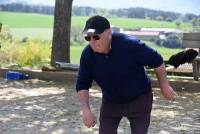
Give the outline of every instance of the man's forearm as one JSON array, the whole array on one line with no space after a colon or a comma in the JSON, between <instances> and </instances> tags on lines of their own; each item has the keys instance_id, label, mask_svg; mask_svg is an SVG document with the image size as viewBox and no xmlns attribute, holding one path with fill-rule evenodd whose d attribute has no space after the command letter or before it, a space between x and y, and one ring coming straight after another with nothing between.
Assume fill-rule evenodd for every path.
<instances>
[{"instance_id":1,"label":"man's forearm","mask_svg":"<svg viewBox=\"0 0 200 134\"><path fill-rule=\"evenodd\" d=\"M166 79L167 76L165 68L165 66L163 63L162 65L154 69L157 77L158 79L158 80L160 87L166 86L166 84L169 84L167 78Z\"/></svg>"},{"instance_id":2,"label":"man's forearm","mask_svg":"<svg viewBox=\"0 0 200 134\"><path fill-rule=\"evenodd\" d=\"M160 67L155 68L155 70L158 80L161 91L164 97L168 100L174 101L176 97L176 93L170 85L168 81L166 75L167 77L166 73L165 66L163 63Z\"/></svg>"},{"instance_id":3,"label":"man's forearm","mask_svg":"<svg viewBox=\"0 0 200 134\"><path fill-rule=\"evenodd\" d=\"M78 91L78 97L81 104L82 111L83 110L90 110L89 103L89 91L85 89L86 90L82 90Z\"/></svg>"}]
</instances>

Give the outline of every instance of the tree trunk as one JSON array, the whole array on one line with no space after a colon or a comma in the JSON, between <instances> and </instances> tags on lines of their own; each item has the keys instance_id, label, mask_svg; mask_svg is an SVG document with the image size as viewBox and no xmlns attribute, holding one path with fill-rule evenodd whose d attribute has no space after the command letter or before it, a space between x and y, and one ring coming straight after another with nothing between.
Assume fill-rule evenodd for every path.
<instances>
[{"instance_id":1,"label":"tree trunk","mask_svg":"<svg viewBox=\"0 0 200 134\"><path fill-rule=\"evenodd\" d=\"M71 24L71 20L72 4L73 0L55 0L55 5L54 18L54 22L53 39L52 44L51 61L51 65L53 65L54 66L56 61L62 62L66 62L70 63L70 34Z\"/></svg>"}]
</instances>

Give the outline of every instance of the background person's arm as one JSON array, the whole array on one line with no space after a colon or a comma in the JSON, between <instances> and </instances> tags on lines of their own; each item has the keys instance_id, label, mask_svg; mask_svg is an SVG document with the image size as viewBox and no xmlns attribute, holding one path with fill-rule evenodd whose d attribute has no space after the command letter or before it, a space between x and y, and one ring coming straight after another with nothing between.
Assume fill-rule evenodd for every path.
<instances>
[{"instance_id":1,"label":"background person's arm","mask_svg":"<svg viewBox=\"0 0 200 134\"><path fill-rule=\"evenodd\" d=\"M158 79L159 84L160 88L161 91L163 95L167 100L171 100L171 101L175 100L176 96L176 93L170 85L166 77L166 73L165 66L163 63L162 65L154 69L157 77Z\"/></svg>"},{"instance_id":2,"label":"background person's arm","mask_svg":"<svg viewBox=\"0 0 200 134\"><path fill-rule=\"evenodd\" d=\"M82 113L83 115L82 114L83 118L83 121L86 127L87 126L88 128L93 127L94 127L97 121L96 118L92 112L91 112L89 104L89 91L85 89L86 90L82 90L78 91L78 97L81 104Z\"/></svg>"}]
</instances>

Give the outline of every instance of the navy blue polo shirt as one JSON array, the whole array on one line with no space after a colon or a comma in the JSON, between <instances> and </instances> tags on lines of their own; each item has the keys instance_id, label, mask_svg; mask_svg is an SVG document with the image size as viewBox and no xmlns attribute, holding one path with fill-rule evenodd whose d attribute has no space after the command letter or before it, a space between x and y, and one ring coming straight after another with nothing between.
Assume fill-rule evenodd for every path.
<instances>
[{"instance_id":1,"label":"navy blue polo shirt","mask_svg":"<svg viewBox=\"0 0 200 134\"><path fill-rule=\"evenodd\" d=\"M99 85L102 90L103 98L111 102L116 103L127 103L139 96L151 90L151 84L150 80L145 71L144 66L148 66L152 68L159 67L163 62L161 55L151 48L146 45L142 42L133 36L123 34L119 33L113 33L112 38L111 47L111 51L107 54L98 53L94 52L90 46L86 46L82 53L80 61L80 66L77 79L76 88L77 92L81 90L89 89L91 87L93 79Z\"/></svg>"}]
</instances>

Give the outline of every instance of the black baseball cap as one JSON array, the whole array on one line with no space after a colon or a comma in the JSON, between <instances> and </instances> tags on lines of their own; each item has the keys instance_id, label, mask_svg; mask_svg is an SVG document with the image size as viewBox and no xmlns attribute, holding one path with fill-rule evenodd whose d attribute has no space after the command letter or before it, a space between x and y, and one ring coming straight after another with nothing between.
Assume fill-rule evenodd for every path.
<instances>
[{"instance_id":1,"label":"black baseball cap","mask_svg":"<svg viewBox=\"0 0 200 134\"><path fill-rule=\"evenodd\" d=\"M105 30L110 28L110 24L108 20L104 17L97 15L95 16L93 16L89 18L86 22L85 27L83 31L83 33L86 33L99 34L103 33Z\"/></svg>"}]
</instances>

